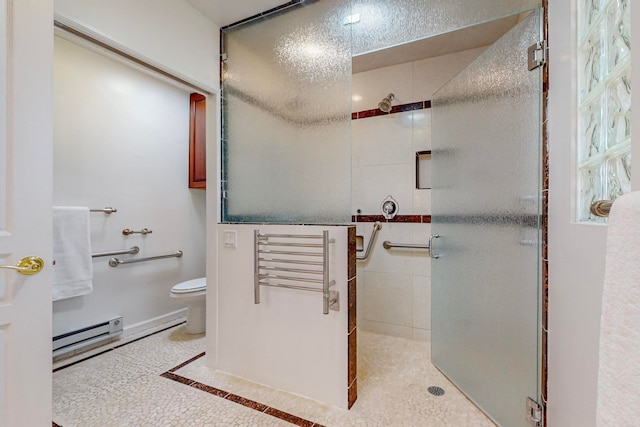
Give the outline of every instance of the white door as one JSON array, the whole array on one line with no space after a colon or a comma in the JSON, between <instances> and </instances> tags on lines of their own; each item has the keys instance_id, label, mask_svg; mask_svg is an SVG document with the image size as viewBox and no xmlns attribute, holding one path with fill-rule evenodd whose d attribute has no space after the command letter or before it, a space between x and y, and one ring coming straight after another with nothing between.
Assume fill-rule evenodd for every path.
<instances>
[{"instance_id":1,"label":"white door","mask_svg":"<svg viewBox=\"0 0 640 427\"><path fill-rule=\"evenodd\" d=\"M44 259L44 269L35 275L24 275L15 270L4 268L0 270L0 426L14 427L51 425L51 333L52 311L50 278L51 248L52 107L52 68L53 24L52 0L0 0L0 266L15 266L23 257L34 256Z\"/></svg>"},{"instance_id":2,"label":"white door","mask_svg":"<svg viewBox=\"0 0 640 427\"><path fill-rule=\"evenodd\" d=\"M597 374L602 289L603 285L606 237L606 225L579 224L575 220L576 154L576 78L578 65L576 59L576 1L549 1L549 12L549 121L550 180L549 201L549 247L548 392L547 414L549 427L570 426L592 427L596 425ZM632 113L633 161L637 163L640 155L640 92L633 86ZM640 190L640 169L635 165L633 174L632 190ZM640 46L640 31L631 31L631 46ZM632 71L632 85L640 83L640 74L634 64ZM631 22L640 22L640 8L633 7Z\"/></svg>"}]
</instances>

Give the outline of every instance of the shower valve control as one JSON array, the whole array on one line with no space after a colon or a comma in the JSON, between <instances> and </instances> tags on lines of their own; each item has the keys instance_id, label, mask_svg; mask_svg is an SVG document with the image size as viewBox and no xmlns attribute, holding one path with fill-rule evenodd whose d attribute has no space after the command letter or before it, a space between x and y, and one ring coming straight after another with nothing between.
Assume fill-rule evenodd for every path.
<instances>
[{"instance_id":1,"label":"shower valve control","mask_svg":"<svg viewBox=\"0 0 640 427\"><path fill-rule=\"evenodd\" d=\"M382 201L381 206L381 211L384 218L388 220L394 218L398 212L399 207L397 201L393 197L389 195Z\"/></svg>"}]
</instances>

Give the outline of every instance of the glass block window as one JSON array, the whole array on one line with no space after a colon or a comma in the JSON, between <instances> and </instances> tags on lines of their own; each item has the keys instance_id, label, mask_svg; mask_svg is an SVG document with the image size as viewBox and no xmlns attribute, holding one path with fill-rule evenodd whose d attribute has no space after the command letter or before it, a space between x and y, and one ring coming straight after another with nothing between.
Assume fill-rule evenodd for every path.
<instances>
[{"instance_id":1,"label":"glass block window","mask_svg":"<svg viewBox=\"0 0 640 427\"><path fill-rule=\"evenodd\" d=\"M619 196L631 191L631 57L630 34L630 0L580 0L578 32L578 183L578 221L602 222L606 219L596 217L590 213L590 205L597 200L614 200Z\"/></svg>"}]
</instances>

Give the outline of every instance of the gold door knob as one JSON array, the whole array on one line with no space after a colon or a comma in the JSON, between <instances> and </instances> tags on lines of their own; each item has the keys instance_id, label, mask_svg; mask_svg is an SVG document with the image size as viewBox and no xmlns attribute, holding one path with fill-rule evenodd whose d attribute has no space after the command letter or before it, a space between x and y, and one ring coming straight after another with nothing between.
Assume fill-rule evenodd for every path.
<instances>
[{"instance_id":1,"label":"gold door knob","mask_svg":"<svg viewBox=\"0 0 640 427\"><path fill-rule=\"evenodd\" d=\"M17 266L0 265L0 268L3 268L15 270L19 273L25 275L32 275L36 274L42 270L44 266L44 262L41 258L33 256L29 256L31 257L26 257L20 260Z\"/></svg>"}]
</instances>

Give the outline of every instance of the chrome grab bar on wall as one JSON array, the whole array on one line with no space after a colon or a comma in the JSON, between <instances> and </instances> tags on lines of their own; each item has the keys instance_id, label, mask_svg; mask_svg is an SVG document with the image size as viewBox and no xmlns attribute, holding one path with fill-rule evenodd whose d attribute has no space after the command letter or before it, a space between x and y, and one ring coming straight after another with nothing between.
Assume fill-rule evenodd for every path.
<instances>
[{"instance_id":1,"label":"chrome grab bar on wall","mask_svg":"<svg viewBox=\"0 0 640 427\"><path fill-rule=\"evenodd\" d=\"M117 258L112 258L109 262L110 267L116 267L123 264L128 264L161 259L170 258L174 257L178 258L182 258L183 252L179 250L174 253L167 255L158 256L142 258L122 260Z\"/></svg>"},{"instance_id":2,"label":"chrome grab bar on wall","mask_svg":"<svg viewBox=\"0 0 640 427\"><path fill-rule=\"evenodd\" d=\"M106 207L102 209L90 209L90 212L101 212L107 214L109 214L117 212L117 209L110 207Z\"/></svg>"},{"instance_id":3,"label":"chrome grab bar on wall","mask_svg":"<svg viewBox=\"0 0 640 427\"><path fill-rule=\"evenodd\" d=\"M430 249L429 245L419 244L412 244L396 243L392 243L388 241L384 241L382 246L386 249L397 248L402 248L421 249L425 249L429 250Z\"/></svg>"},{"instance_id":4,"label":"chrome grab bar on wall","mask_svg":"<svg viewBox=\"0 0 640 427\"><path fill-rule=\"evenodd\" d=\"M338 299L338 292L330 291L331 287L335 285L335 280L329 280L329 243L335 243L335 239L329 239L329 232L325 229L322 235L268 234L261 234L259 230L254 230L254 244L255 248L254 265L254 304L260 304L260 287L265 286L317 292L323 293L323 314L328 314L330 310L339 310ZM308 251L269 250L264 247L288 247L313 249ZM322 239L322 243L299 242L291 242L292 239ZM314 261L307 259L299 259L299 257L322 257L322 261ZM295 284L295 282L301 283L321 284L322 287L307 286ZM286 255L294 258L275 258L271 255ZM277 264L290 264L297 265L297 268L282 266ZM310 268L303 268L307 266L313 266Z\"/></svg>"},{"instance_id":5,"label":"chrome grab bar on wall","mask_svg":"<svg viewBox=\"0 0 640 427\"><path fill-rule=\"evenodd\" d=\"M92 253L92 257L94 258L99 257L110 256L124 254L135 254L139 253L139 248L138 246L134 246L127 250L109 251Z\"/></svg>"},{"instance_id":6,"label":"chrome grab bar on wall","mask_svg":"<svg viewBox=\"0 0 640 427\"><path fill-rule=\"evenodd\" d=\"M596 216L601 217L608 217L612 206L614 201L608 200L600 200L591 204L590 209L591 213Z\"/></svg>"},{"instance_id":7,"label":"chrome grab bar on wall","mask_svg":"<svg viewBox=\"0 0 640 427\"><path fill-rule=\"evenodd\" d=\"M377 236L378 231L382 228L382 226L379 222L375 222L373 228L367 247L363 256L356 256L357 261L364 261L368 259L370 255L371 251L373 247L373 244Z\"/></svg>"}]
</instances>

